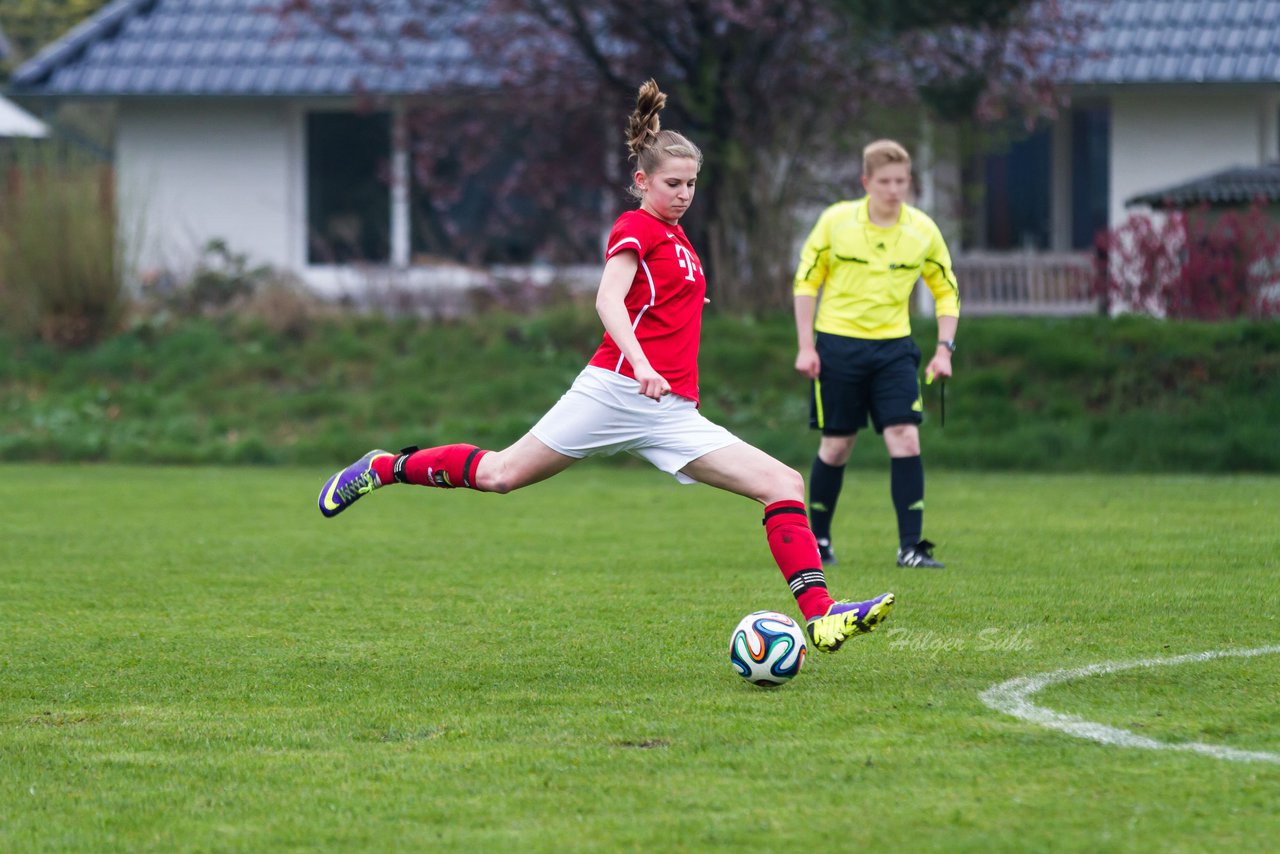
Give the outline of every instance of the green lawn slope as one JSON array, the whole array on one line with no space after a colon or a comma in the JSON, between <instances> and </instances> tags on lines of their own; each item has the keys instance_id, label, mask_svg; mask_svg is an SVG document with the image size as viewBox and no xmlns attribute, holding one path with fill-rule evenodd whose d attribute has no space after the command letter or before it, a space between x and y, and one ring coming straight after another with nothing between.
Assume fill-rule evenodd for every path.
<instances>
[{"instance_id":1,"label":"green lawn slope","mask_svg":"<svg viewBox=\"0 0 1280 854\"><path fill-rule=\"evenodd\" d=\"M589 305L569 304L526 316L490 313L464 321L437 323L405 318L331 317L273 333L270 322L231 318L138 324L90 350L66 352L35 344L0 341L0 459L186 463L335 464L373 447L463 441L499 448L520 436L566 389L601 337L599 322ZM1280 472L1280 323L1178 324L1144 318L1068 318L963 318L953 378L947 385L944 426L940 385L925 387L924 453L929 466L998 470ZM703 411L744 438L796 466L807 466L817 440L807 427L808 385L794 374L794 324L786 314L748 321L707 312L701 361ZM853 466L882 466L883 444L868 434L854 453ZM927 354L936 336L930 319L916 319L915 334Z\"/></svg>"}]
</instances>

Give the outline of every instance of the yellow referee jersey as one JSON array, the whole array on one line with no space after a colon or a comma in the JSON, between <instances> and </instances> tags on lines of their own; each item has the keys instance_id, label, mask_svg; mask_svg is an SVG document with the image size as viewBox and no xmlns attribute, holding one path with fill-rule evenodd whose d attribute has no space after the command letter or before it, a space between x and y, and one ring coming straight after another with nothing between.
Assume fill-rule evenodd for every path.
<instances>
[{"instance_id":1,"label":"yellow referee jersey","mask_svg":"<svg viewBox=\"0 0 1280 854\"><path fill-rule=\"evenodd\" d=\"M814 324L816 331L866 339L885 339L909 336L909 301L915 282L922 277L934 295L937 316L959 316L959 295L950 255L940 231L930 217L915 208L903 203L897 223L885 229L873 223L868 214L866 198L836 203L823 212L803 245L794 283L795 296L821 296Z\"/></svg>"}]
</instances>

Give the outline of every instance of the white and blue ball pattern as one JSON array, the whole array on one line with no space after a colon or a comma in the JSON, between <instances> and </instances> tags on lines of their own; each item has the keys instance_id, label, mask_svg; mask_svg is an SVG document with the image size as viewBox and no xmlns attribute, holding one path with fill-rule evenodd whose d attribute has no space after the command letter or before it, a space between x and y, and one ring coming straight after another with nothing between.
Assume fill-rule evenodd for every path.
<instances>
[{"instance_id":1,"label":"white and blue ball pattern","mask_svg":"<svg viewBox=\"0 0 1280 854\"><path fill-rule=\"evenodd\" d=\"M736 672L752 684L763 687L776 687L787 683L799 673L805 661L807 650L803 629L787 615L772 611L757 611L745 616L734 629L730 644L730 662Z\"/></svg>"}]
</instances>

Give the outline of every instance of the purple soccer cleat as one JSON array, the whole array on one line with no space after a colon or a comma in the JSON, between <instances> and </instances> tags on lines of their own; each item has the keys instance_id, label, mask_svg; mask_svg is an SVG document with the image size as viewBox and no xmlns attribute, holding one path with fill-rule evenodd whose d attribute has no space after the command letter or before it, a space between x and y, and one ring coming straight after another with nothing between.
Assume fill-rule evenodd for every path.
<instances>
[{"instance_id":1,"label":"purple soccer cleat","mask_svg":"<svg viewBox=\"0 0 1280 854\"><path fill-rule=\"evenodd\" d=\"M325 517L336 516L364 495L383 485L372 468L372 461L381 456L395 456L384 450L372 450L350 465L331 476L325 483L321 491L318 502L320 510Z\"/></svg>"},{"instance_id":2,"label":"purple soccer cleat","mask_svg":"<svg viewBox=\"0 0 1280 854\"><path fill-rule=\"evenodd\" d=\"M835 652L849 637L870 632L887 619L896 598L891 591L864 602L835 602L825 615L811 619L806 623L806 631L811 642L818 649L824 652Z\"/></svg>"}]
</instances>

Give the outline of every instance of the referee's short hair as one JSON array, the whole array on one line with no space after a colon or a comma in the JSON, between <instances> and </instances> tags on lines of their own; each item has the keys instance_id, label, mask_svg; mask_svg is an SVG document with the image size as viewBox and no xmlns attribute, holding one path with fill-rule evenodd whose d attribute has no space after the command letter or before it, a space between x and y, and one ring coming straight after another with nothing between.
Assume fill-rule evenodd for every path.
<instances>
[{"instance_id":1,"label":"referee's short hair","mask_svg":"<svg viewBox=\"0 0 1280 854\"><path fill-rule=\"evenodd\" d=\"M896 141L888 139L881 139L870 143L863 149L863 175L869 177L873 175L875 171L885 165L901 163L911 167L911 157L905 148Z\"/></svg>"}]
</instances>

